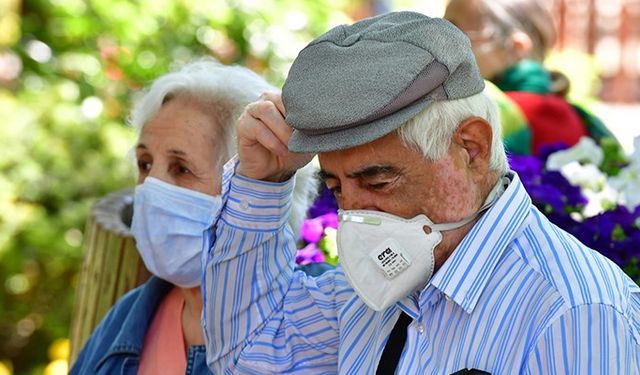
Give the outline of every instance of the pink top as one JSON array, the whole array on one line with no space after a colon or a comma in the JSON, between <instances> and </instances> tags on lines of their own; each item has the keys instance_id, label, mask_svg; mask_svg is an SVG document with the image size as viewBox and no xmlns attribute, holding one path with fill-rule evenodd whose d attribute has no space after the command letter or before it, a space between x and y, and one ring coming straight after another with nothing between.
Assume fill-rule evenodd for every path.
<instances>
[{"instance_id":1,"label":"pink top","mask_svg":"<svg viewBox=\"0 0 640 375\"><path fill-rule=\"evenodd\" d=\"M140 362L138 370L138 375L156 374L185 374L186 370L186 356L183 332L182 327L182 313L185 301L181 293L179 288L173 288L162 301L145 336Z\"/></svg>"}]
</instances>

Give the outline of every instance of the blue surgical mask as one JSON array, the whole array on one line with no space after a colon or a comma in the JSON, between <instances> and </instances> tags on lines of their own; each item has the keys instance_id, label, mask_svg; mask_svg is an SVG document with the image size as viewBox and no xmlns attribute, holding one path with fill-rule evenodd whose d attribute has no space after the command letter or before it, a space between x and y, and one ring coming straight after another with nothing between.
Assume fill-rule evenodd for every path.
<instances>
[{"instance_id":1,"label":"blue surgical mask","mask_svg":"<svg viewBox=\"0 0 640 375\"><path fill-rule=\"evenodd\" d=\"M148 270L153 274L180 287L187 288L194 287L200 284L201 276L201 255L210 244L213 221L221 209L222 201L220 196L213 196L173 185L148 176L135 190L133 216L131 229L141 256Z\"/></svg>"}]
</instances>

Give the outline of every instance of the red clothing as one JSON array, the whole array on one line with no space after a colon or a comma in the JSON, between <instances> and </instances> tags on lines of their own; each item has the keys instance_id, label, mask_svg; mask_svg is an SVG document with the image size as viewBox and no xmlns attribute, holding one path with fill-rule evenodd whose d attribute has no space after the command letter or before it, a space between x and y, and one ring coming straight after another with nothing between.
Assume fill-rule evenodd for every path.
<instances>
[{"instance_id":1,"label":"red clothing","mask_svg":"<svg viewBox=\"0 0 640 375\"><path fill-rule=\"evenodd\" d=\"M185 347L182 326L182 313L185 302L179 288L173 288L167 295L161 303L145 336L145 338L138 370L138 375L157 374L185 374L187 365Z\"/></svg>"},{"instance_id":2,"label":"red clothing","mask_svg":"<svg viewBox=\"0 0 640 375\"><path fill-rule=\"evenodd\" d=\"M569 147L575 145L581 137L590 135L583 121L575 110L564 98L551 94L541 94L529 92L517 91L510 91L505 93L517 103L527 119L532 133L532 149L534 154L539 154L541 146L545 144L563 142Z\"/></svg>"}]
</instances>

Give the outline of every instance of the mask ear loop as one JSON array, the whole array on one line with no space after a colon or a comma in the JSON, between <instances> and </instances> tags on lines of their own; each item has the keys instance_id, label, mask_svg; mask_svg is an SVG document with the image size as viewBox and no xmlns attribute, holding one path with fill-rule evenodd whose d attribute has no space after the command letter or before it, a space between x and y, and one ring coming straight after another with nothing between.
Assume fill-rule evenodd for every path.
<instances>
[{"instance_id":1,"label":"mask ear loop","mask_svg":"<svg viewBox=\"0 0 640 375\"><path fill-rule=\"evenodd\" d=\"M475 219L481 214L492 206L500 197L508 185L511 180L505 176L498 180L488 195L483 205L473 214L466 218L456 222L426 225L431 231L437 231L441 232L456 229L465 225ZM342 212L338 213L340 223L341 222L350 222L373 225L382 225L382 220L380 217L365 215Z\"/></svg>"},{"instance_id":2,"label":"mask ear loop","mask_svg":"<svg viewBox=\"0 0 640 375\"><path fill-rule=\"evenodd\" d=\"M487 197L483 205L473 214L466 218L456 222L427 225L432 231L437 231L441 232L456 229L465 225L474 220L485 211L489 209L499 198L504 192L510 180L506 176L499 179L487 196Z\"/></svg>"}]
</instances>

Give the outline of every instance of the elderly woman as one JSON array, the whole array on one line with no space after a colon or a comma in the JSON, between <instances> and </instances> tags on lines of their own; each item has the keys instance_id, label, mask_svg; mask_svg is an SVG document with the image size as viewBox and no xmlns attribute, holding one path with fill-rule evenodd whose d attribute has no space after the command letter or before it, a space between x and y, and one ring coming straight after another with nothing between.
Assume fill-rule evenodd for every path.
<instances>
[{"instance_id":1,"label":"elderly woman","mask_svg":"<svg viewBox=\"0 0 640 375\"><path fill-rule=\"evenodd\" d=\"M235 152L235 122L245 106L258 98L261 93L275 90L254 72L238 66L224 66L211 60L194 63L157 79L135 106L130 120L139 132L139 141L136 147L138 178L135 192L132 231L144 263L153 275L145 284L122 297L111 309L88 340L71 370L71 374L186 374L209 373L205 361L204 338L200 323L203 302L200 291L202 249L209 247L211 230L221 205L221 169ZM296 232L315 193L316 185L308 169L296 177L294 210L289 222Z\"/></svg>"},{"instance_id":2,"label":"elderly woman","mask_svg":"<svg viewBox=\"0 0 640 375\"><path fill-rule=\"evenodd\" d=\"M464 31L469 38L482 75L498 87L492 92L500 107L505 143L510 152L521 154L531 153L538 154L544 145L560 142L572 147L582 136L590 136L597 140L613 136L600 120L586 110L567 101L564 96L568 93L569 82L563 74L546 70L542 64L545 56L555 43L556 33L552 16L540 0L450 0L444 17ZM508 105L514 102L521 114Z\"/></svg>"}]
</instances>

